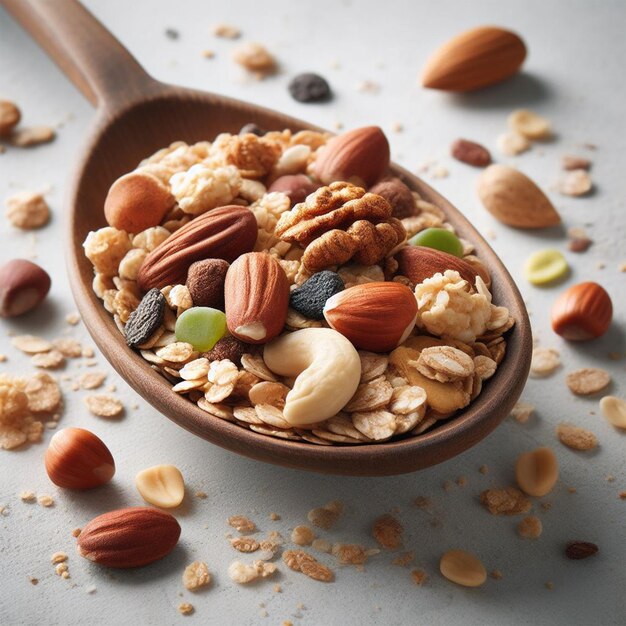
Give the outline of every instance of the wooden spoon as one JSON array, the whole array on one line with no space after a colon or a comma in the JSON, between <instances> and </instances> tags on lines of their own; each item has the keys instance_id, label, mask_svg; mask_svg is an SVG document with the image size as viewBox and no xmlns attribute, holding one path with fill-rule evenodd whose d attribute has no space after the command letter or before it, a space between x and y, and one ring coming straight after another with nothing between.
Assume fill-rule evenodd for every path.
<instances>
[{"instance_id":1,"label":"wooden spoon","mask_svg":"<svg viewBox=\"0 0 626 626\"><path fill-rule=\"evenodd\" d=\"M264 108L214 94L167 85L152 79L110 33L76 0L0 0L42 46L97 109L92 131L76 166L67 197L67 228L65 241L70 282L80 313L96 344L120 375L155 408L184 428L213 443L252 458L294 468L349 475L391 475L421 469L449 459L479 442L507 416L524 387L529 369L532 347L530 327L524 303L508 271L474 227L444 198L422 181L394 164L391 169L424 198L443 209L459 235L474 243L478 255L491 271L494 301L508 307L517 324L507 337L507 355L494 376L467 409L435 429L420 436L387 443L355 446L325 446L284 440L262 435L206 414L194 404L171 391L171 386L141 356L127 347L112 318L92 291L93 270L81 247L88 233L104 226L103 203L109 187L116 178L135 167L140 160L175 141L194 142L211 139L221 132L236 133L241 126L251 121L266 129L319 129L304 122Z\"/></svg>"}]
</instances>

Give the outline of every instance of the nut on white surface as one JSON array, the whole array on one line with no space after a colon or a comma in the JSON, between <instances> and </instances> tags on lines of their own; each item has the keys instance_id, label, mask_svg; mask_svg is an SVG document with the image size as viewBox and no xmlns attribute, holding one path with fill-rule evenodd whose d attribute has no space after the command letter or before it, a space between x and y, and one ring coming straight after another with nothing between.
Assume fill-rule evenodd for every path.
<instances>
[{"instance_id":1,"label":"nut on white surface","mask_svg":"<svg viewBox=\"0 0 626 626\"><path fill-rule=\"evenodd\" d=\"M138 473L135 479L136 486L139 492L146 502L162 508L174 508L180 505L184 497L185 491L184 480L182 474L178 468L172 465L158 465L145 469Z\"/></svg>"}]
</instances>

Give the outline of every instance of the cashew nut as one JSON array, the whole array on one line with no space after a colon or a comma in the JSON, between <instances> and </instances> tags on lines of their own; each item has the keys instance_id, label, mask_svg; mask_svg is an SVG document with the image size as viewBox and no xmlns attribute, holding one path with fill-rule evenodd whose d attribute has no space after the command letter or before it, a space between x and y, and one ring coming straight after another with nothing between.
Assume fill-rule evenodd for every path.
<instances>
[{"instance_id":1,"label":"cashew nut","mask_svg":"<svg viewBox=\"0 0 626 626\"><path fill-rule=\"evenodd\" d=\"M264 349L264 360L270 370L282 376L297 377L292 390L287 395L283 415L286 421L295 426L301 426L323 421L333 416L347 404L354 394L359 384L361 373L361 364L359 356L353 345L342 335L335 330L324 328L305 328L280 337L267 344Z\"/></svg>"}]
</instances>

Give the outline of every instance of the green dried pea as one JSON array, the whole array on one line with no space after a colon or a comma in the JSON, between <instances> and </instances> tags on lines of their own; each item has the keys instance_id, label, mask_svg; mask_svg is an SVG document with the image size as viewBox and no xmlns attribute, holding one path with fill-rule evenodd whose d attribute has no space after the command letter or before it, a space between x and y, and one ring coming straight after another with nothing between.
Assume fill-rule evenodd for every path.
<instances>
[{"instance_id":1,"label":"green dried pea","mask_svg":"<svg viewBox=\"0 0 626 626\"><path fill-rule=\"evenodd\" d=\"M415 246L422 246L439 250L453 255L459 257L463 257L463 245L457 236L449 230L444 228L436 228L432 227L424 230L416 234L409 240L409 244Z\"/></svg>"}]
</instances>

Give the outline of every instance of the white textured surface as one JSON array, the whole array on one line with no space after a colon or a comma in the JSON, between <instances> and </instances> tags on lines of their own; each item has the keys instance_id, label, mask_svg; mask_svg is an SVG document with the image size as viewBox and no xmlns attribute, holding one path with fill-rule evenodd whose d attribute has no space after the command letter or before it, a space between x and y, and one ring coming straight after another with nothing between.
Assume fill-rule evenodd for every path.
<instances>
[{"instance_id":1,"label":"white textured surface","mask_svg":"<svg viewBox=\"0 0 626 626\"><path fill-rule=\"evenodd\" d=\"M287 2L132 2L91 0L87 4L156 77L254 101L331 128L337 120L350 127L378 122L389 134L395 159L412 170L432 156L450 169L450 177L434 184L483 229L497 233L493 246L516 277L532 311L532 321L540 342L561 350L564 367L550 379L529 382L523 398L538 406L538 416L525 427L508 420L482 444L447 464L411 475L379 479L320 476L258 464L214 447L171 424L140 399L113 372L109 376L129 409L124 419L112 423L87 415L80 393L68 392L62 425L90 427L109 444L119 467L112 485L89 493L64 493L49 483L42 465L45 442L20 452L0 452L0 504L8 507L8 517L0 517L0 624L172 624L184 621L215 624L279 624L290 618L295 624L622 624L626 622L625 503L617 496L626 486L624 436L610 427L598 413L596 400L574 398L564 385L564 373L579 366L600 365L613 372L613 393L625 396L624 361L607 361L608 351L625 351L625 275L617 270L624 257L626 178L623 171L626 148L623 70L626 6L623 2L487 1ZM587 224L595 245L583 256L565 252L574 269L566 285L585 279L599 280L613 296L617 316L609 335L591 344L568 346L550 331L547 312L560 287L534 289L520 277L525 256L546 244L566 249L562 233L522 233L500 226L480 206L473 191L477 171L448 159L447 146L460 135L479 141L493 149L510 110L525 105L553 119L558 139L512 160L547 189L557 177L562 153L584 153L579 144L595 143L593 174L598 191L589 199L568 199L551 194L567 226ZM21 103L26 124L65 122L53 144L28 151L10 150L0 157L0 195L51 185L52 223L35 236L14 232L0 219L1 259L35 252L54 280L46 309L17 321L1 323L0 351L10 356L0 371L30 371L29 363L8 345L7 330L55 336L65 329L64 315L73 310L59 243L63 186L93 114L89 106L29 38L0 9L0 94ZM372 544L368 529L374 517L397 506L406 528L406 547L431 577L422 589L413 585L407 569L392 565L389 553L374 557L363 572L338 568L335 584L322 585L281 567L279 595L266 580L247 588L232 585L225 570L237 556L224 537L228 515L249 514L264 532L278 528L287 538L291 527L306 520L306 511L335 497L345 501L347 512L330 538ZM132 484L136 471L157 463L175 463L184 472L190 491L206 490L208 500L189 499L178 516L184 532L175 552L160 563L137 571L107 572L76 556L70 531L106 509L142 503ZM457 31L485 22L512 27L523 34L531 51L523 74L509 83L474 96L452 97L419 89L415 78L428 52ZM533 507L544 523L544 534L535 542L519 540L514 529L519 518L492 518L476 501L486 486L510 484L515 455L538 445L553 445L561 465L561 480L548 498L551 510ZM279 57L285 73L262 83L245 80L229 58L234 42L212 38L209 26L222 21L239 25L246 39L262 41ZM452 546L475 551L490 569L499 568L505 577L474 591L454 586L438 574L438 557ZM292 102L285 89L289 75L315 69L330 79L337 98L330 105L308 106ZM590 427L599 437L600 449L592 454L575 453L559 445L552 431L562 419ZM183 590L180 577L186 563L205 559L214 575L214 588L194 595ZM601 553L586 562L570 562L561 555L564 542L577 537L598 543ZM55 576L49 557L57 549L69 552L70 581ZM18 500L24 488L56 497L52 510ZM433 516L411 505L417 495L433 498ZM359 93L355 86L364 79L380 83L380 94ZM183 598L196 606L196 614L184 619L176 610ZM441 483L465 475L469 485L444 492ZM177 42L163 36L166 26L181 31ZM203 48L217 51L215 60L201 58ZM403 133L390 132L396 120L406 127ZM280 522L268 521L271 510L281 514ZM484 463L491 469L486 477L476 471ZM28 575L40 578L37 587L28 583ZM72 333L87 340L83 326Z\"/></svg>"}]
</instances>

